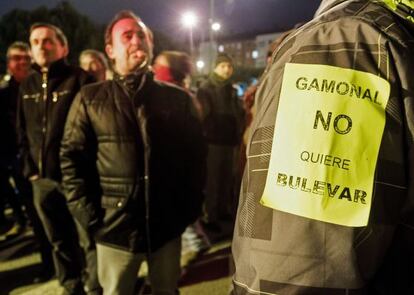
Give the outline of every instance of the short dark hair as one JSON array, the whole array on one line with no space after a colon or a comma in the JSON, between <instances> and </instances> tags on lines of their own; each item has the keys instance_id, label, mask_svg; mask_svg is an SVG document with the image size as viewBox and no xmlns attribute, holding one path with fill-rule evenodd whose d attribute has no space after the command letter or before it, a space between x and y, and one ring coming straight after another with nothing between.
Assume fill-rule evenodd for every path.
<instances>
[{"instance_id":1,"label":"short dark hair","mask_svg":"<svg viewBox=\"0 0 414 295\"><path fill-rule=\"evenodd\" d=\"M113 28L117 22L123 19L132 19L136 21L141 24L148 35L151 41L153 41L153 36L151 30L142 22L141 18L131 11L129 10L123 10L119 12L114 16L114 17L109 23L106 28L105 33L105 45L110 44L112 44L112 32Z\"/></svg>"},{"instance_id":2,"label":"short dark hair","mask_svg":"<svg viewBox=\"0 0 414 295\"><path fill-rule=\"evenodd\" d=\"M57 39L58 39L62 46L68 47L68 41L66 36L60 28L54 25L47 23L42 22L39 22L32 24L30 28L30 36L34 30L38 28L45 27L50 29L54 31L56 35Z\"/></svg>"},{"instance_id":3,"label":"short dark hair","mask_svg":"<svg viewBox=\"0 0 414 295\"><path fill-rule=\"evenodd\" d=\"M20 41L15 41L8 47L6 56L9 58L11 50L16 49L27 52L30 52L30 47L27 43Z\"/></svg>"}]
</instances>

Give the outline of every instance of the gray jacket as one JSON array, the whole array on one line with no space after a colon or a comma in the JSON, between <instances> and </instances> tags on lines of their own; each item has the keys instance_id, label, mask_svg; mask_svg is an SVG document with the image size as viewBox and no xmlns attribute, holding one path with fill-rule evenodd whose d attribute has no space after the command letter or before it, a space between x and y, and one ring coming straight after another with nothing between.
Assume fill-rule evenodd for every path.
<instances>
[{"instance_id":1,"label":"gray jacket","mask_svg":"<svg viewBox=\"0 0 414 295\"><path fill-rule=\"evenodd\" d=\"M241 190L232 248L236 270L233 280L235 294L413 294L410 274L414 273L414 232L413 195L414 81L414 37L410 25L377 1L349 0L330 3L318 12L316 18L291 34L274 54L272 63L266 70L256 96L258 108L256 117L252 124L252 134L247 147L247 163ZM284 72L286 63L327 65L369 73L387 80L390 86L390 95L385 110L385 126L380 144L373 182L372 204L367 226L359 227L344 226L303 217L263 206L260 202L266 183L275 127Z\"/></svg>"}]
</instances>

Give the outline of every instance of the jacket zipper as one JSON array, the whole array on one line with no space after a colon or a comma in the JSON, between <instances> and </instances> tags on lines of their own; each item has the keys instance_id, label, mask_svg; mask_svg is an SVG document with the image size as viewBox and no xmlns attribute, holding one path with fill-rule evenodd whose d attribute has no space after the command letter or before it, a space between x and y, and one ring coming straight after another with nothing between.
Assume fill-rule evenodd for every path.
<instances>
[{"instance_id":1,"label":"jacket zipper","mask_svg":"<svg viewBox=\"0 0 414 295\"><path fill-rule=\"evenodd\" d=\"M125 88L121 86L129 100L131 104L131 106L135 111L135 118L139 131L141 132L142 140L144 147L144 175L143 179L144 187L145 214L145 223L147 246L147 258L149 259L152 253L151 239L149 222L150 218L150 189L149 164L150 152L151 154L149 139L147 131L147 122L144 105L138 106L140 107L135 106L134 99L135 97L142 88L146 82L146 78L145 74L144 74L137 89L135 93L132 97Z\"/></svg>"},{"instance_id":2,"label":"jacket zipper","mask_svg":"<svg viewBox=\"0 0 414 295\"><path fill-rule=\"evenodd\" d=\"M147 121L145 112L145 108L143 105L138 108L137 112L137 116L138 120L137 119L138 126L140 130L144 146L144 191L145 205L146 203L145 210L146 230L147 246L148 250L147 251L147 255L150 256L151 254L151 241L149 221L150 217L150 184L149 170L149 166L150 152L151 154L149 139L147 132Z\"/></svg>"},{"instance_id":3,"label":"jacket zipper","mask_svg":"<svg viewBox=\"0 0 414 295\"><path fill-rule=\"evenodd\" d=\"M42 69L42 84L41 86L43 90L42 103L43 101L44 110L42 120L42 134L41 147L39 153L39 161L38 165L39 171L39 177L43 177L43 153L45 145L45 140L47 128L47 106L48 84L48 70L46 69Z\"/></svg>"}]
</instances>

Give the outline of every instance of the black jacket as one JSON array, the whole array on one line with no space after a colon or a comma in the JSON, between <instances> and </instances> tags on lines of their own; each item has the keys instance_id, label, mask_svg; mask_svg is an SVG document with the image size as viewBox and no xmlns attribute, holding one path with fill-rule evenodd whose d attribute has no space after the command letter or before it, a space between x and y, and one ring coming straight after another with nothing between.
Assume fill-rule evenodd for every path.
<instances>
[{"instance_id":1,"label":"black jacket","mask_svg":"<svg viewBox=\"0 0 414 295\"><path fill-rule=\"evenodd\" d=\"M182 90L153 80L152 75L147 73L143 87L134 95L130 95L119 78L94 84L83 88L75 100L68 117L61 149L61 164L63 176L63 185L71 211L78 220L89 225L98 221L97 241L134 252L145 252L149 241L152 252L181 234L187 225L194 221L201 212L206 150L200 123L196 118L190 96ZM94 181L98 175L100 181Z\"/></svg>"},{"instance_id":2,"label":"black jacket","mask_svg":"<svg viewBox=\"0 0 414 295\"><path fill-rule=\"evenodd\" d=\"M33 72L27 79L22 82L20 87L18 117L18 130L19 144L23 163L23 175L27 177L37 174L41 177L44 177L60 181L61 177L59 162L59 149L67 114L70 106L76 94L79 90L81 86L93 81L93 78L81 69L67 64L63 59L53 62L47 73L42 73L38 65L33 66Z\"/></svg>"},{"instance_id":3,"label":"black jacket","mask_svg":"<svg viewBox=\"0 0 414 295\"><path fill-rule=\"evenodd\" d=\"M200 102L202 107L203 125L204 130L208 143L212 144L236 146L240 144L242 134L244 130L244 112L241 103L238 98L235 88L232 85L229 80L225 81L221 80L214 72L205 82L201 84L197 92L197 98Z\"/></svg>"},{"instance_id":4,"label":"black jacket","mask_svg":"<svg viewBox=\"0 0 414 295\"><path fill-rule=\"evenodd\" d=\"M2 144L0 144L0 167L6 168L8 166L12 164L16 157L17 153L16 124L16 119L17 99L18 95L19 83L11 76L7 75L0 80L0 134L2 134Z\"/></svg>"}]
</instances>

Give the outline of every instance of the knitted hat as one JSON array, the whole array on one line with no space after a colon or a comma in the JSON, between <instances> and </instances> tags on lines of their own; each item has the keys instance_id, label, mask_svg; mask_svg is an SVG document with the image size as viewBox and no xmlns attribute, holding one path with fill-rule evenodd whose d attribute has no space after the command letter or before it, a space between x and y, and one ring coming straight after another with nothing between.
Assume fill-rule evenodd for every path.
<instances>
[{"instance_id":1,"label":"knitted hat","mask_svg":"<svg viewBox=\"0 0 414 295\"><path fill-rule=\"evenodd\" d=\"M228 55L224 53L219 53L221 54L218 54L215 62L215 66L216 66L221 63L226 62L231 64L232 65L233 65L233 61L231 57Z\"/></svg>"}]
</instances>

